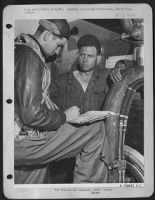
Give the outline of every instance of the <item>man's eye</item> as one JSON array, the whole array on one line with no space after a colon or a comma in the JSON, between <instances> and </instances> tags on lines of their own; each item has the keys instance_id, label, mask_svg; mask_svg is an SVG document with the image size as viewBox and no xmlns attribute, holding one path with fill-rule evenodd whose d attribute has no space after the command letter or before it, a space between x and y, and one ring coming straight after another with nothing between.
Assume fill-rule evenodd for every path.
<instances>
[{"instance_id":1,"label":"man's eye","mask_svg":"<svg viewBox=\"0 0 155 200\"><path fill-rule=\"evenodd\" d=\"M63 44L59 44L58 47L63 48L65 46Z\"/></svg>"},{"instance_id":2,"label":"man's eye","mask_svg":"<svg viewBox=\"0 0 155 200\"><path fill-rule=\"evenodd\" d=\"M84 54L80 54L81 57L85 57L84 56L92 58L94 57L94 55Z\"/></svg>"},{"instance_id":3,"label":"man's eye","mask_svg":"<svg viewBox=\"0 0 155 200\"><path fill-rule=\"evenodd\" d=\"M91 55L88 55L89 58L93 58L95 56Z\"/></svg>"}]
</instances>

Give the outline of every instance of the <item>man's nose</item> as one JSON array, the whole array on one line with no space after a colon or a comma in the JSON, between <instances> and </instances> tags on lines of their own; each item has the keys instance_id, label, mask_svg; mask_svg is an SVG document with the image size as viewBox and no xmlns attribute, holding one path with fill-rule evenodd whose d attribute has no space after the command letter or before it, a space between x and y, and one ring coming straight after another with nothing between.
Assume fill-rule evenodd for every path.
<instances>
[{"instance_id":1,"label":"man's nose","mask_svg":"<svg viewBox=\"0 0 155 200\"><path fill-rule=\"evenodd\" d=\"M58 46L55 52L57 55L58 55L61 49L59 46Z\"/></svg>"},{"instance_id":2,"label":"man's nose","mask_svg":"<svg viewBox=\"0 0 155 200\"><path fill-rule=\"evenodd\" d=\"M88 57L89 56L85 55L83 57L83 61L86 62Z\"/></svg>"},{"instance_id":3,"label":"man's nose","mask_svg":"<svg viewBox=\"0 0 155 200\"><path fill-rule=\"evenodd\" d=\"M56 50L55 49L55 53L59 56L62 55L64 47L63 49L63 46L58 46Z\"/></svg>"}]
</instances>

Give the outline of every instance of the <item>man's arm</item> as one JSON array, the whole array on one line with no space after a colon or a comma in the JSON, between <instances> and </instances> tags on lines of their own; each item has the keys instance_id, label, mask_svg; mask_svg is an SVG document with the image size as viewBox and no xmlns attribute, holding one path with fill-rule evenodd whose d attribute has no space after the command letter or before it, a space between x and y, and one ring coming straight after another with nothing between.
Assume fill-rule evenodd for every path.
<instances>
[{"instance_id":1,"label":"man's arm","mask_svg":"<svg viewBox=\"0 0 155 200\"><path fill-rule=\"evenodd\" d=\"M131 60L119 60L117 63L116 61L115 68L111 71L110 76L111 80L115 83L121 80L122 78L122 73L127 69L131 67L133 67L133 61Z\"/></svg>"},{"instance_id":2,"label":"man's arm","mask_svg":"<svg viewBox=\"0 0 155 200\"><path fill-rule=\"evenodd\" d=\"M34 53L36 52L29 51L22 56L18 57L18 62L16 62L17 72L16 81L15 79L16 100L18 101L19 113L21 113L21 118L24 124L30 127L40 129L38 130L46 131L55 130L59 128L61 124L65 122L66 118L65 114L62 112L58 110L49 110L46 104L45 103L41 104L42 98L42 84L43 64L39 57Z\"/></svg>"}]
</instances>

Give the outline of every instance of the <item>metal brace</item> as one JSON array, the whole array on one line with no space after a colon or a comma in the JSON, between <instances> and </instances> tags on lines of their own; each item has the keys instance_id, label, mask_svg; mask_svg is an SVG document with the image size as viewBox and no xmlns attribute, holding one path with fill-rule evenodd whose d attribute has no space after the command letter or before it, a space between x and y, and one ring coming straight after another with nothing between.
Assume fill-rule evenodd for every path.
<instances>
[{"instance_id":1,"label":"metal brace","mask_svg":"<svg viewBox=\"0 0 155 200\"><path fill-rule=\"evenodd\" d=\"M117 168L120 172L121 171L126 169L126 160L117 160L113 161L110 165L109 163L108 169L110 170L115 169Z\"/></svg>"}]
</instances>

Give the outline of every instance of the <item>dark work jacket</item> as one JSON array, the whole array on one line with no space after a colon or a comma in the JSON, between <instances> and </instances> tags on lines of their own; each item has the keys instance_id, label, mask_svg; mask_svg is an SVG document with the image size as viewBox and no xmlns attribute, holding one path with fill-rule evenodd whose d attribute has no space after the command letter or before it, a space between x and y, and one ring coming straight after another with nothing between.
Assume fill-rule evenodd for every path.
<instances>
[{"instance_id":1,"label":"dark work jacket","mask_svg":"<svg viewBox=\"0 0 155 200\"><path fill-rule=\"evenodd\" d=\"M107 79L110 72L110 70L104 69L102 70L96 70L94 71L92 76L87 87L86 91L84 92L82 87L78 81L74 76L72 71L64 74L59 75L59 76L56 81L51 84L50 93L50 95L52 99L60 108L60 109L64 110L70 107L75 105L79 107L81 113L92 110L102 110L105 98L108 91L108 86Z\"/></svg>"},{"instance_id":2,"label":"dark work jacket","mask_svg":"<svg viewBox=\"0 0 155 200\"><path fill-rule=\"evenodd\" d=\"M45 103L41 103L42 99L42 89L43 69L45 64L44 63L36 52L31 48L24 45L17 45L15 49L15 112L18 116L22 122L24 126L37 129L41 131L50 131L58 129L64 122L65 120L65 116L63 112L50 110Z\"/></svg>"}]
</instances>

